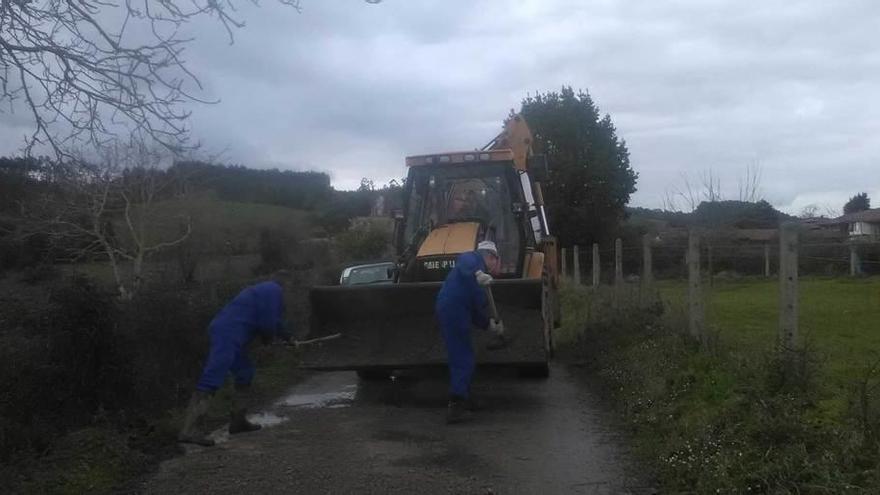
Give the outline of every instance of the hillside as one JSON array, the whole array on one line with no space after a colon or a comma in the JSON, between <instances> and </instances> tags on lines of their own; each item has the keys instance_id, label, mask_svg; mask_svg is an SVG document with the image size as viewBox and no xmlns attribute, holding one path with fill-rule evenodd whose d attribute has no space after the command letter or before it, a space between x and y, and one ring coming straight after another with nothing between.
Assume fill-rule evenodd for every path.
<instances>
[{"instance_id":1,"label":"hillside","mask_svg":"<svg viewBox=\"0 0 880 495\"><path fill-rule=\"evenodd\" d=\"M727 200L725 201L701 202L695 210L689 213L637 207L627 208L628 219L627 223L633 226L642 226L647 230L656 231L671 228L683 228L691 226L696 226L708 228L727 228L754 229L775 228L783 222L797 219L776 209L766 201L750 202Z\"/></svg>"}]
</instances>

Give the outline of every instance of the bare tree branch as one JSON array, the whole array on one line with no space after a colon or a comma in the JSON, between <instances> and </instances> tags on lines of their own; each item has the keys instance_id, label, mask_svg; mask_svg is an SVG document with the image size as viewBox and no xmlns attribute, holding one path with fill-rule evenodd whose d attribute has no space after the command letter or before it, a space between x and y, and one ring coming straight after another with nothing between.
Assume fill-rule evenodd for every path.
<instances>
[{"instance_id":1,"label":"bare tree branch","mask_svg":"<svg viewBox=\"0 0 880 495\"><path fill-rule=\"evenodd\" d=\"M703 200L710 202L715 202L723 200L723 195L721 189L721 185L720 178L714 174L714 170L710 168L705 170L701 174L701 181Z\"/></svg>"},{"instance_id":2,"label":"bare tree branch","mask_svg":"<svg viewBox=\"0 0 880 495\"><path fill-rule=\"evenodd\" d=\"M761 187L762 173L762 167L757 161L747 165L744 175L739 178L738 183L738 200L748 202L756 202L762 199Z\"/></svg>"},{"instance_id":3,"label":"bare tree branch","mask_svg":"<svg viewBox=\"0 0 880 495\"><path fill-rule=\"evenodd\" d=\"M103 146L123 132L154 141L167 150L179 153L197 146L189 141L188 119L191 113L183 108L189 102L206 102L194 94L201 89L201 81L187 68L183 50L193 39L183 34L191 21L204 16L215 18L227 31L230 43L234 41L233 30L245 26L236 13L236 2L231 0L0 0L0 105L14 111L19 101L33 118L33 131L25 140L25 152L41 146L50 148L60 160L72 160L69 148L82 143ZM299 0L276 0L299 11Z\"/></svg>"},{"instance_id":4,"label":"bare tree branch","mask_svg":"<svg viewBox=\"0 0 880 495\"><path fill-rule=\"evenodd\" d=\"M44 234L64 251L64 260L77 261L97 256L108 262L112 269L120 297L131 298L139 289L144 276L145 262L157 253L183 243L192 233L192 221L187 215L179 215L184 221L182 231L170 234L167 223L175 217L166 213L158 204L172 197L174 191L170 184L180 175L159 169L160 155L133 138L128 146L114 145L103 148L102 158L98 165L80 161L70 161L64 168L64 175L57 179L59 187L45 195L42 201L29 205L28 217L32 219L28 233L32 235Z\"/></svg>"}]
</instances>

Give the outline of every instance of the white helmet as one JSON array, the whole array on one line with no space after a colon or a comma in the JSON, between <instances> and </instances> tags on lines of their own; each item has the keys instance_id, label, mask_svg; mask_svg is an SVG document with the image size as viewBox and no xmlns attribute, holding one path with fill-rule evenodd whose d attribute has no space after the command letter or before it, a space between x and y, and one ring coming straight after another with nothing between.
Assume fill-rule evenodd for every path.
<instances>
[{"instance_id":1,"label":"white helmet","mask_svg":"<svg viewBox=\"0 0 880 495\"><path fill-rule=\"evenodd\" d=\"M498 255L497 248L495 243L491 241L481 241L477 246L477 251L486 251L491 253L497 257Z\"/></svg>"}]
</instances>

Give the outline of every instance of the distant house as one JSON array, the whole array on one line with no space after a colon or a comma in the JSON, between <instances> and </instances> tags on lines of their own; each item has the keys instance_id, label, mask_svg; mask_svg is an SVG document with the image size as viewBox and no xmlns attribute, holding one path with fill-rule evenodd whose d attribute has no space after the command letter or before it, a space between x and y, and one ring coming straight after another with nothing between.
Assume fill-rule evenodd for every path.
<instances>
[{"instance_id":1,"label":"distant house","mask_svg":"<svg viewBox=\"0 0 880 495\"><path fill-rule=\"evenodd\" d=\"M861 211L844 215L835 219L834 223L847 233L851 239L867 240L874 241L880 240L880 208Z\"/></svg>"}]
</instances>

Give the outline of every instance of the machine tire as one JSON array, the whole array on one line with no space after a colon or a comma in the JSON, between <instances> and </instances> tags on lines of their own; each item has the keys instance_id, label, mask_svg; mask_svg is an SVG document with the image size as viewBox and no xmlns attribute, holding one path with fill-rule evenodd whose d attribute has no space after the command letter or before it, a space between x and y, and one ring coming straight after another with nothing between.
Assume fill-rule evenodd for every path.
<instances>
[{"instance_id":1,"label":"machine tire","mask_svg":"<svg viewBox=\"0 0 880 495\"><path fill-rule=\"evenodd\" d=\"M386 380L390 379L392 372L391 370L383 369L360 369L356 371L356 373L360 380L367 381L375 381Z\"/></svg>"},{"instance_id":2,"label":"machine tire","mask_svg":"<svg viewBox=\"0 0 880 495\"><path fill-rule=\"evenodd\" d=\"M522 366L517 369L518 375L522 378L545 379L549 377L550 372L548 363L542 363L542 364Z\"/></svg>"}]
</instances>

